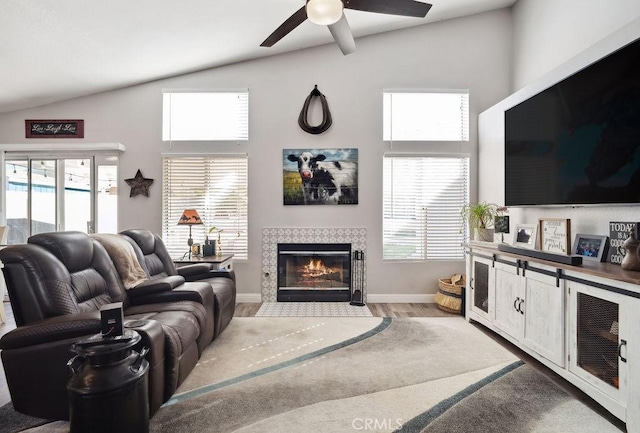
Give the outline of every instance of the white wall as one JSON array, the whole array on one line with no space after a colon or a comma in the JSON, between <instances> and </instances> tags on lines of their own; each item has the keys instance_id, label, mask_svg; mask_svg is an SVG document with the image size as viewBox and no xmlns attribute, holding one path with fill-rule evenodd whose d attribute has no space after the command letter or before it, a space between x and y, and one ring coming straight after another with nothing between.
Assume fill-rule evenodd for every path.
<instances>
[{"instance_id":1,"label":"white wall","mask_svg":"<svg viewBox=\"0 0 640 433\"><path fill-rule=\"evenodd\" d=\"M640 16L640 1L636 0L518 0L513 7L513 91L522 88L581 52L636 18Z\"/></svg>"},{"instance_id":2,"label":"white wall","mask_svg":"<svg viewBox=\"0 0 640 433\"><path fill-rule=\"evenodd\" d=\"M260 59L33 109L0 115L0 143L24 143L24 120L31 118L85 118L85 142L123 142L128 148L121 158L119 188L120 229L142 227L161 232L161 153L170 149L161 140L161 88L250 88L250 142L242 144L173 144L171 151L246 152L249 156L249 261L236 264L239 294L259 294L261 271L261 231L263 227L367 227L368 294L395 294L397 300L414 301L437 291L437 278L464 271L463 262L386 263L381 260L382 202L382 156L390 148L381 141L382 93L383 88L470 88L471 140L466 145L426 145L415 147L394 144L393 151L461 151L470 153L475 160L477 149L477 117L479 113L506 96L509 92L510 10L503 10L357 39L357 52L346 57L333 45ZM359 149L359 204L352 206L282 206L282 148L355 147ZM323 135L315 136L303 132L296 123L304 100L315 84L327 97L333 117L333 127ZM155 179L148 197L128 197L129 189L122 179L132 177L138 168L145 177Z\"/></svg>"},{"instance_id":3,"label":"white wall","mask_svg":"<svg viewBox=\"0 0 640 433\"><path fill-rule=\"evenodd\" d=\"M480 174L479 187L479 196L481 200L503 204L504 198L504 111L525 100L624 45L640 37L640 17L630 23L626 24L577 55L565 61L562 65L552 70L481 114L479 118L479 170ZM510 208L511 226L515 223L536 224L539 218L571 218L571 233L584 233L609 235L608 223L612 221L639 221L639 206L593 206L595 207ZM532 57L539 58L551 50L544 46L532 51ZM576 10L583 10L583 19L596 19L589 13L584 11L590 11L589 4ZM544 33L544 28L537 29L529 28L530 33ZM534 39L533 35L521 36L520 39ZM635 6L629 10L629 16L639 8ZM627 15L619 14L625 18L620 20L626 22ZM519 33L525 31L521 28L514 32ZM504 240L510 242L510 236L506 236ZM545 22L544 18L539 16L540 22ZM589 33L589 29L582 29L585 33Z\"/></svg>"}]
</instances>

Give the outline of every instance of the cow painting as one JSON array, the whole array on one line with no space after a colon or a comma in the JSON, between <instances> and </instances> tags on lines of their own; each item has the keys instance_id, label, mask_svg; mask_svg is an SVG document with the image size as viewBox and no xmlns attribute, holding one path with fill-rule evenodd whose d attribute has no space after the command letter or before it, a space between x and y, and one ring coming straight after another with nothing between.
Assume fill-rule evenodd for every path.
<instances>
[{"instance_id":1,"label":"cow painting","mask_svg":"<svg viewBox=\"0 0 640 433\"><path fill-rule=\"evenodd\" d=\"M289 205L305 204L309 205L314 204L320 205L327 204L358 204L357 168L358 149L308 149L298 150L284 149L283 154L284 176L283 180L284 204Z\"/></svg>"}]
</instances>

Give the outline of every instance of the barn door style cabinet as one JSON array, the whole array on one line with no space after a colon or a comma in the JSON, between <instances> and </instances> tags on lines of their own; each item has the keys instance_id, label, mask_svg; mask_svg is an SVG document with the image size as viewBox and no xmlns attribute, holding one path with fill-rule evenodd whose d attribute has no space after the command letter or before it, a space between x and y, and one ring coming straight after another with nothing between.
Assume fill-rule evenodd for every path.
<instances>
[{"instance_id":1,"label":"barn door style cabinet","mask_svg":"<svg viewBox=\"0 0 640 433\"><path fill-rule=\"evenodd\" d=\"M493 290L494 286L493 282L492 261L477 256L470 264L471 268L467 271L467 275L471 275L470 284L473 289L467 299L471 299L470 305L471 309L474 313L483 317L488 318L493 315ZM492 308L490 312L490 305Z\"/></svg>"},{"instance_id":2,"label":"barn door style cabinet","mask_svg":"<svg viewBox=\"0 0 640 433\"><path fill-rule=\"evenodd\" d=\"M587 262L580 266L567 265L504 252L485 244L480 245L468 244L467 249L467 275L471 275L467 289L467 318L485 326L519 347L586 393L617 417L626 422L628 432L640 432L640 272L622 271L619 266L603 263Z\"/></svg>"}]
</instances>

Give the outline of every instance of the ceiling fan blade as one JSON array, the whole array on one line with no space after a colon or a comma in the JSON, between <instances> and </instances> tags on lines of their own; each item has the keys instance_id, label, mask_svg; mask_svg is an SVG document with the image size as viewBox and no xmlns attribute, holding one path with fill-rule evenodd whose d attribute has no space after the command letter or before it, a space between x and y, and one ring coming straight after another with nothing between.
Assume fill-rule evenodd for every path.
<instances>
[{"instance_id":1,"label":"ceiling fan blade","mask_svg":"<svg viewBox=\"0 0 640 433\"><path fill-rule=\"evenodd\" d=\"M343 14L340 20L335 23L328 26L329 29L334 39L342 52L345 56L355 51L355 42L348 22L344 14Z\"/></svg>"},{"instance_id":2,"label":"ceiling fan blade","mask_svg":"<svg viewBox=\"0 0 640 433\"><path fill-rule=\"evenodd\" d=\"M404 16L424 18L432 6L433 5L412 0L343 0L344 7L350 9L378 13Z\"/></svg>"},{"instance_id":3,"label":"ceiling fan blade","mask_svg":"<svg viewBox=\"0 0 640 433\"><path fill-rule=\"evenodd\" d=\"M291 16L270 35L260 46L265 47L271 47L281 39L297 27L307 19L306 6L303 6Z\"/></svg>"}]
</instances>

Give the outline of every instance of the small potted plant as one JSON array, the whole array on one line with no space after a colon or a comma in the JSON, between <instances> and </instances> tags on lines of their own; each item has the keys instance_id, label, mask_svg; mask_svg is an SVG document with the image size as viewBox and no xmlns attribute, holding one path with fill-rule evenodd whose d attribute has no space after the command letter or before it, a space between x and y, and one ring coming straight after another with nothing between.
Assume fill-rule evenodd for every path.
<instances>
[{"instance_id":1,"label":"small potted plant","mask_svg":"<svg viewBox=\"0 0 640 433\"><path fill-rule=\"evenodd\" d=\"M214 246L213 250L214 250L216 255L221 255L222 253L221 236L221 232L223 232L223 229L218 229L218 228L214 226L209 228L208 233L209 234L213 233L217 233L217 240L210 241L207 234L205 243L207 242L211 242Z\"/></svg>"},{"instance_id":2,"label":"small potted plant","mask_svg":"<svg viewBox=\"0 0 640 433\"><path fill-rule=\"evenodd\" d=\"M472 239L482 241L493 242L494 228L494 219L499 213L499 207L495 204L483 202L482 203L470 204L466 205L461 209L461 213L464 219L468 221L469 227L472 232Z\"/></svg>"}]
</instances>

